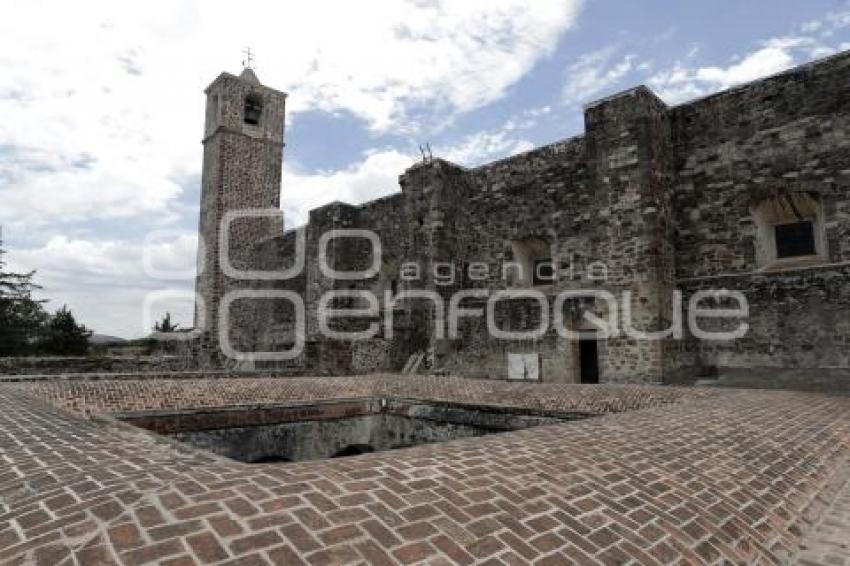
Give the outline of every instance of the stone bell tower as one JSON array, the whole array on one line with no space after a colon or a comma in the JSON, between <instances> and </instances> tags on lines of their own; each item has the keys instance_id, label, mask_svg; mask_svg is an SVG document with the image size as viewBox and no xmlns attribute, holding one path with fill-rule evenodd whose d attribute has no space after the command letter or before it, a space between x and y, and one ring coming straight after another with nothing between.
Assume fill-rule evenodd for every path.
<instances>
[{"instance_id":1,"label":"stone bell tower","mask_svg":"<svg viewBox=\"0 0 850 566\"><path fill-rule=\"evenodd\" d=\"M245 67L239 76L223 72L206 89L206 108L199 230L198 273L196 287L195 328L204 328L199 347L199 362L203 365L218 365L222 363L218 337L218 310L221 300L229 290L246 287L247 282L231 279L224 274L219 241L225 212L238 210L280 208L281 172L282 168L286 93L262 85L251 67ZM250 269L253 247L259 240L282 231L282 222L271 218L235 220L228 231L229 256L231 265L238 269Z\"/></svg>"}]
</instances>

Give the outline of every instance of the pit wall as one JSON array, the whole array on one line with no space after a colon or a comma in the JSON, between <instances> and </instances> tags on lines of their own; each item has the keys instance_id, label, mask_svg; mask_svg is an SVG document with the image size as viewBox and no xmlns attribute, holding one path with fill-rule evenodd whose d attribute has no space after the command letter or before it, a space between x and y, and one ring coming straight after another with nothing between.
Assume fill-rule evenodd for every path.
<instances>
[{"instance_id":1,"label":"pit wall","mask_svg":"<svg viewBox=\"0 0 850 566\"><path fill-rule=\"evenodd\" d=\"M348 418L341 420L295 422L257 427L222 429L210 431L177 433L171 437L176 440L235 460L249 463L271 459L290 462L330 458L349 447L369 447L369 451L383 451L421 444L482 435L487 432L475 427L410 419L391 415L374 415Z\"/></svg>"},{"instance_id":2,"label":"pit wall","mask_svg":"<svg viewBox=\"0 0 850 566\"><path fill-rule=\"evenodd\" d=\"M135 425L235 460L253 462L271 459L293 461L328 458L351 446L369 447L369 451L380 451L548 424L587 417L579 413L547 415L533 412L523 413L511 410L462 405L425 403L383 398L272 407L257 409L225 409L214 411L156 412L117 414L118 418Z\"/></svg>"}]
</instances>

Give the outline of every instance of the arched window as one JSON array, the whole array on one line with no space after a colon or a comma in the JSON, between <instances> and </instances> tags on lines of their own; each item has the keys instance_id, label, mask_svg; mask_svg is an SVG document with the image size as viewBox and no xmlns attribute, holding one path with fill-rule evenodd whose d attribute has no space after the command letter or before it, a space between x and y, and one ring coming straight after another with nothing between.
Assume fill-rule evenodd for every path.
<instances>
[{"instance_id":1,"label":"arched window","mask_svg":"<svg viewBox=\"0 0 850 566\"><path fill-rule=\"evenodd\" d=\"M246 96L245 101L243 115L244 123L251 125L259 125L261 120L263 109L263 103L262 98L253 94Z\"/></svg>"},{"instance_id":2,"label":"arched window","mask_svg":"<svg viewBox=\"0 0 850 566\"><path fill-rule=\"evenodd\" d=\"M816 263L828 260L821 202L817 195L803 192L793 192L763 200L753 207L752 212L757 229L756 254L758 265L763 268L781 267L803 263Z\"/></svg>"}]
</instances>

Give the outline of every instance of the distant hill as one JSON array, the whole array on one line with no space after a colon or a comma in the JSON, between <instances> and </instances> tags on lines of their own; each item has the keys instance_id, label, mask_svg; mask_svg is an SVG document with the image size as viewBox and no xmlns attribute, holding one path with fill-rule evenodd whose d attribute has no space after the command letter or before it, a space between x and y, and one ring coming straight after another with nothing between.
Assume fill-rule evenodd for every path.
<instances>
[{"instance_id":1,"label":"distant hill","mask_svg":"<svg viewBox=\"0 0 850 566\"><path fill-rule=\"evenodd\" d=\"M93 345L113 345L126 344L128 341L122 338L107 335L93 334L89 339L89 343Z\"/></svg>"}]
</instances>

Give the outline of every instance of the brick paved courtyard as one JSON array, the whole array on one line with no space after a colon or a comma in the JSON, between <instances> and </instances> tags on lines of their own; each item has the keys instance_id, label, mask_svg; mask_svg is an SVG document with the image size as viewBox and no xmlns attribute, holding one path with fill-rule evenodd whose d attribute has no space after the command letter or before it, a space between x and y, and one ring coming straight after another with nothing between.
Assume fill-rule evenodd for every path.
<instances>
[{"instance_id":1,"label":"brick paved courtyard","mask_svg":"<svg viewBox=\"0 0 850 566\"><path fill-rule=\"evenodd\" d=\"M183 379L66 379L0 383L0 562L4 564L192 564L196 563L271 564L567 564L788 563L839 563L847 532L848 460L850 456L850 398L777 391L600 386L529 385L432 377L296 378L189 378ZM110 414L239 406L390 395L425 400L448 400L547 411L573 411L600 416L561 424L343 459L270 465L242 464L185 446L111 419Z\"/></svg>"}]
</instances>

